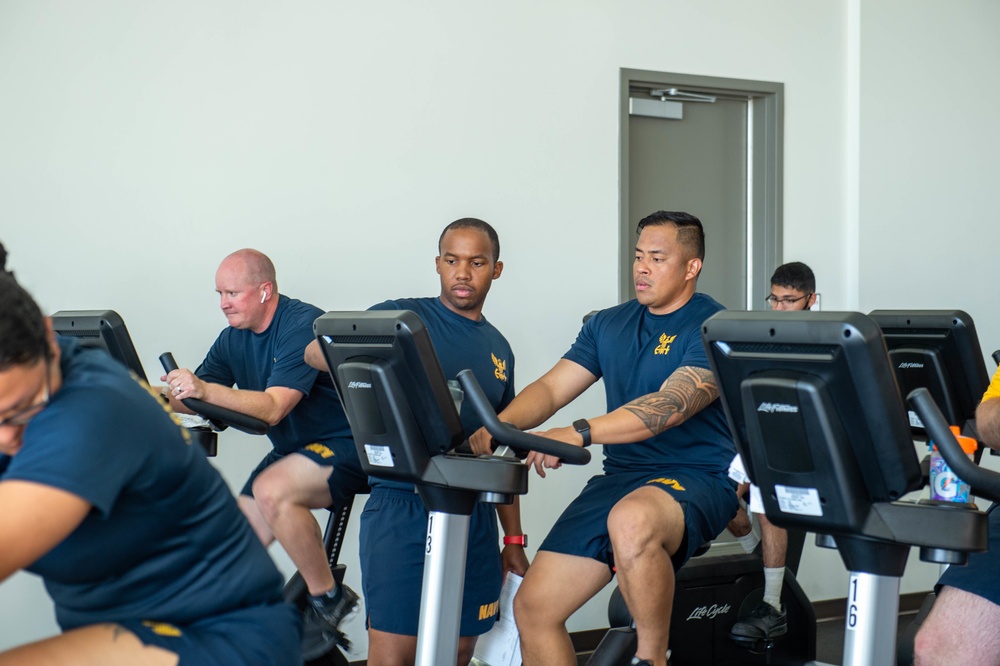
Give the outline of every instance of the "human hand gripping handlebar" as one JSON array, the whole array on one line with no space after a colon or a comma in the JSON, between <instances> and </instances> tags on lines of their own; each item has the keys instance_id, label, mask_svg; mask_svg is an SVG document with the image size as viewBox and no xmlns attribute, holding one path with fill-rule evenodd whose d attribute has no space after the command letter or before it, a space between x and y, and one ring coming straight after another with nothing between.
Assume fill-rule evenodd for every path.
<instances>
[{"instance_id":1,"label":"human hand gripping handlebar","mask_svg":"<svg viewBox=\"0 0 1000 666\"><path fill-rule=\"evenodd\" d=\"M917 388L908 394L907 399L917 413L927 432L952 471L961 479L970 485L974 495L996 501L1000 501L1000 475L977 465L966 456L952 433L946 420L926 388Z\"/></svg>"},{"instance_id":2,"label":"human hand gripping handlebar","mask_svg":"<svg viewBox=\"0 0 1000 666\"><path fill-rule=\"evenodd\" d=\"M471 370L465 369L458 374L457 378L465 394L465 400L469 402L480 418L485 428L496 441L516 449L535 451L560 458L565 464L586 465L591 459L590 451L580 447L524 432L511 425L500 422Z\"/></svg>"},{"instance_id":3,"label":"human hand gripping handlebar","mask_svg":"<svg viewBox=\"0 0 1000 666\"><path fill-rule=\"evenodd\" d=\"M194 412L223 427L229 426L246 433L254 435L265 435L269 429L269 424L260 419L194 398L187 398L180 401ZM179 368L171 352L164 352L159 358L164 370L168 373Z\"/></svg>"}]
</instances>

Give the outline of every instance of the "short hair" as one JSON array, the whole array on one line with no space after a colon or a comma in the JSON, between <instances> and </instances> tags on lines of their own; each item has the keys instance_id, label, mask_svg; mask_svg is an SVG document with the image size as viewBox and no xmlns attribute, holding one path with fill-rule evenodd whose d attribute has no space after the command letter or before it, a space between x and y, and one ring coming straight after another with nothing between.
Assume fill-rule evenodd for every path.
<instances>
[{"instance_id":1,"label":"short hair","mask_svg":"<svg viewBox=\"0 0 1000 666\"><path fill-rule=\"evenodd\" d=\"M238 258L243 262L246 271L245 276L249 283L256 284L267 282L271 282L276 291L278 288L276 277L276 271L273 263L268 256L257 250L248 248L235 251L226 258Z\"/></svg>"},{"instance_id":2,"label":"short hair","mask_svg":"<svg viewBox=\"0 0 1000 666\"><path fill-rule=\"evenodd\" d=\"M15 366L30 365L44 358L48 358L49 350L45 319L38 305L8 271L0 268L0 371L5 371Z\"/></svg>"},{"instance_id":3,"label":"short hair","mask_svg":"<svg viewBox=\"0 0 1000 666\"><path fill-rule=\"evenodd\" d=\"M796 290L805 293L816 293L816 283L814 274L811 268L803 262L790 262L778 267L772 276L770 282L772 286L779 286Z\"/></svg>"},{"instance_id":4,"label":"short hair","mask_svg":"<svg viewBox=\"0 0 1000 666\"><path fill-rule=\"evenodd\" d=\"M493 263L499 262L500 252L500 243L498 235L495 229L489 224L481 219L473 218L462 218L452 222L446 226L439 237L438 250L440 254L444 236L448 231L456 229L473 229L484 232L488 235L492 246L493 256Z\"/></svg>"},{"instance_id":5,"label":"short hair","mask_svg":"<svg viewBox=\"0 0 1000 666\"><path fill-rule=\"evenodd\" d=\"M688 248L690 254L704 261L705 253L705 238L704 231L701 221L695 216L685 212L675 211L665 211L661 210L644 217L637 225L636 231L638 235L648 226L657 226L674 225L677 229L677 238L680 243Z\"/></svg>"}]
</instances>

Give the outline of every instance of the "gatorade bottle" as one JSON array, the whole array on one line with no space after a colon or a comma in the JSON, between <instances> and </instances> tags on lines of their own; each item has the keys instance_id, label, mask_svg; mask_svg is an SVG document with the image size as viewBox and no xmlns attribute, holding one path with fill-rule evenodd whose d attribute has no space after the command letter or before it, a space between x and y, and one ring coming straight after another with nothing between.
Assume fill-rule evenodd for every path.
<instances>
[{"instance_id":1,"label":"gatorade bottle","mask_svg":"<svg viewBox=\"0 0 1000 666\"><path fill-rule=\"evenodd\" d=\"M930 475L931 499L966 503L971 501L970 496L970 486L956 476L938 450L936 445L933 444L930 465ZM959 429L955 426L951 426L951 430L966 455L972 460L977 449L978 445L975 439L958 435Z\"/></svg>"}]
</instances>

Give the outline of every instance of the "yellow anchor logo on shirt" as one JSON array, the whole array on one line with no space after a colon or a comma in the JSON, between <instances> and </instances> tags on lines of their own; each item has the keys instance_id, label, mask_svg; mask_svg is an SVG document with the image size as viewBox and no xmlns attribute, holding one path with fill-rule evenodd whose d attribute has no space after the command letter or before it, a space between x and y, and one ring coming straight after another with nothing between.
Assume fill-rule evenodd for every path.
<instances>
[{"instance_id":1,"label":"yellow anchor logo on shirt","mask_svg":"<svg viewBox=\"0 0 1000 666\"><path fill-rule=\"evenodd\" d=\"M502 381L506 381L507 379L505 372L506 368L506 361L499 359L493 354L491 352L491 357L493 362L495 366L495 377Z\"/></svg>"},{"instance_id":2,"label":"yellow anchor logo on shirt","mask_svg":"<svg viewBox=\"0 0 1000 666\"><path fill-rule=\"evenodd\" d=\"M674 342L676 335L668 336L664 332L659 338L659 345L655 348L654 353L656 355L665 355L669 353L670 349L670 345Z\"/></svg>"}]
</instances>

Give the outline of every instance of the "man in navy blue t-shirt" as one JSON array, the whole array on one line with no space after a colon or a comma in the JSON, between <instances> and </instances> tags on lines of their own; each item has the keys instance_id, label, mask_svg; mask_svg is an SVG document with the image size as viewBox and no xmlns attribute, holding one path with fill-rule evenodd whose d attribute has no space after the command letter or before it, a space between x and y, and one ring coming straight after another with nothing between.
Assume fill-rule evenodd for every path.
<instances>
[{"instance_id":1,"label":"man in navy blue t-shirt","mask_svg":"<svg viewBox=\"0 0 1000 666\"><path fill-rule=\"evenodd\" d=\"M312 323L324 312L318 308L278 293L274 266L267 256L249 248L232 253L222 262L216 274L216 289L229 326L223 330L196 371L176 369L160 379L168 382L172 407L179 411L188 411L179 399L196 398L260 418L271 425L268 435L275 448L258 465L241 491L238 504L265 546L278 539L307 584L311 609L307 619L337 632L339 624L358 606L358 595L345 586L336 584L328 564L320 529L310 510L346 504L368 484L360 468L347 419L329 376L308 366L303 360L304 347L314 339Z\"/></svg>"},{"instance_id":2,"label":"man in navy blue t-shirt","mask_svg":"<svg viewBox=\"0 0 1000 666\"><path fill-rule=\"evenodd\" d=\"M281 576L245 521L222 478L150 387L101 350L83 348L76 340L59 337L27 292L4 269L0 246L0 545L0 582L21 568L40 576L55 604L56 619L65 633L0 654L0 664L224 664L236 666L301 663L300 620L296 609L283 601ZM18 610L4 608L5 620Z\"/></svg>"},{"instance_id":3,"label":"man in navy blue t-shirt","mask_svg":"<svg viewBox=\"0 0 1000 666\"><path fill-rule=\"evenodd\" d=\"M445 377L452 380L462 369L471 369L495 411L504 408L514 396L514 356L505 338L481 313L492 282L500 276L503 266L499 259L499 238L490 224L474 218L464 218L447 225L440 237L436 264L442 286L438 298L410 298L387 301L373 306L372 310L409 310L418 313L426 326ZM364 592L369 628L368 664L412 664L415 658L427 530L428 512L411 484L371 477L371 494L360 520L360 552ZM497 507L479 503L471 516L461 618L458 663L468 665L478 636L488 631L496 620L500 588L505 570L523 575L528 566L517 504ZM460 415L467 435L483 426L471 406L464 406ZM317 342L307 348L306 359L313 367L328 369ZM498 552L497 512L505 532L503 551Z\"/></svg>"},{"instance_id":4,"label":"man in navy blue t-shirt","mask_svg":"<svg viewBox=\"0 0 1000 666\"><path fill-rule=\"evenodd\" d=\"M550 371L523 390L499 416L525 430L539 425L603 377L607 399L607 414L542 433L547 437L584 447L594 442L604 445L604 475L594 477L565 511L545 539L515 598L515 615L521 639L524 665L576 664L565 621L611 580L613 566L619 575L619 586L636 623L638 642L635 664L665 666L675 572L697 547L716 536L737 511L735 484L727 478L727 468L735 452L700 336L701 323L723 307L695 289L704 256L704 234L700 220L688 214L659 211L641 220L633 270L637 299L600 312L588 320L571 349ZM545 468L559 467L558 459L532 453L528 460L543 477ZM473 439L474 451L483 451L490 439L482 430Z\"/></svg>"}]
</instances>

